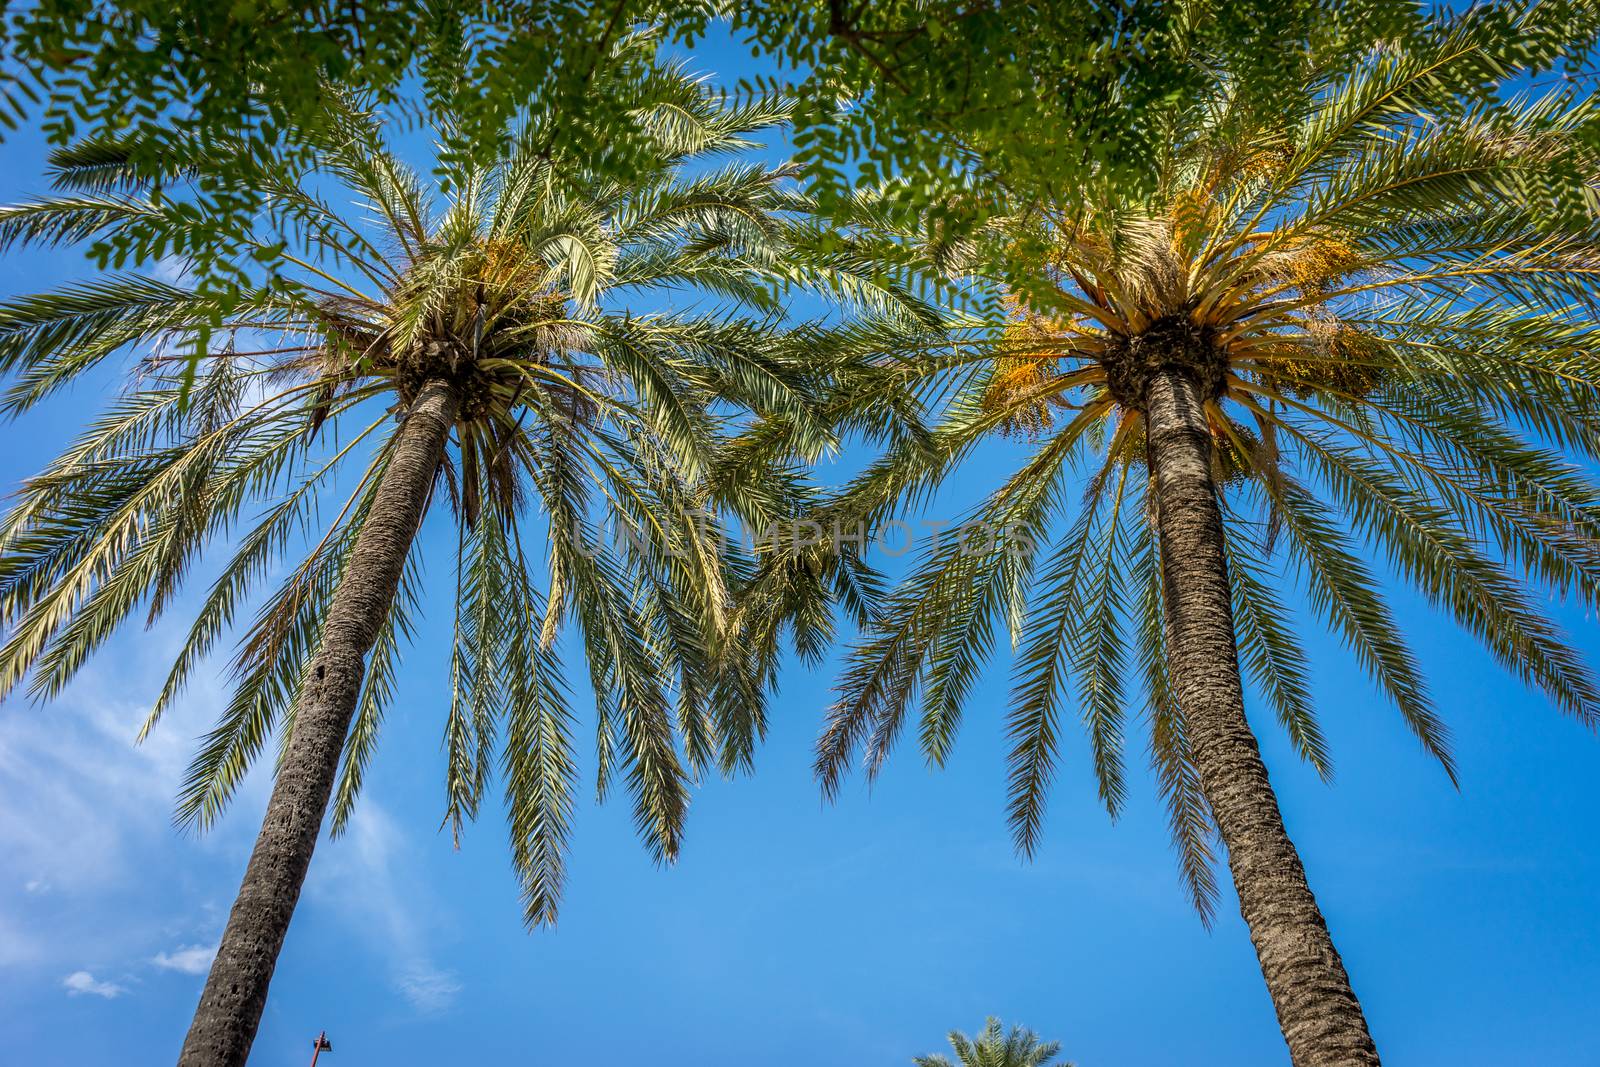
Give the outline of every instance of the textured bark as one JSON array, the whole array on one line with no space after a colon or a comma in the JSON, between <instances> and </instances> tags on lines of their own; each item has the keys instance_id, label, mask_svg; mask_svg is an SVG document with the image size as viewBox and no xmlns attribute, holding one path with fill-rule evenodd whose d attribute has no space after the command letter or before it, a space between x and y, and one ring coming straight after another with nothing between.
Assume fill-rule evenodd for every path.
<instances>
[{"instance_id":1,"label":"textured bark","mask_svg":"<svg viewBox=\"0 0 1600 1067\"><path fill-rule=\"evenodd\" d=\"M270 980L302 887L331 794L341 753L361 688L366 659L394 600L408 551L417 533L458 404L449 386L432 381L420 391L411 406L344 575L332 598L320 647L310 664L308 679L297 700L293 732L248 866L178 1062L181 1067L240 1067L246 1062L265 1004Z\"/></svg>"},{"instance_id":2,"label":"textured bark","mask_svg":"<svg viewBox=\"0 0 1600 1067\"><path fill-rule=\"evenodd\" d=\"M1155 483L1169 659L1196 769L1224 843L1241 907L1295 1067L1379 1064L1379 1058L1360 1007L1286 829L1258 747L1245 716L1220 512L1211 476L1211 441L1197 384L1183 371L1168 369L1153 375L1147 388L1148 454Z\"/></svg>"}]
</instances>

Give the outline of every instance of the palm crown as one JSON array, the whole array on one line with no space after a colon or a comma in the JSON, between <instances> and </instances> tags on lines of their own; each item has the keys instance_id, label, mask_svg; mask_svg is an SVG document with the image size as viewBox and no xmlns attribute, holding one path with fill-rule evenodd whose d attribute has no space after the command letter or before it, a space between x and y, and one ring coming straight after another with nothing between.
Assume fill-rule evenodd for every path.
<instances>
[{"instance_id":1,"label":"palm crown","mask_svg":"<svg viewBox=\"0 0 1600 1067\"><path fill-rule=\"evenodd\" d=\"M816 448L807 410L826 330L789 334L778 329L777 295L798 282L859 296L873 288L822 253L807 260L792 242L807 206L771 167L717 161L784 117L773 100L727 101L675 68L634 86L636 118L656 145L651 163L622 181L551 145L552 116L521 116L498 163L460 172L442 195L394 154L378 117L340 99L310 175L255 161L252 173L268 202L256 243L237 254L278 264L258 286L235 295L142 275L114 274L0 306L0 367L15 379L2 404L14 416L110 357L144 345L138 378L79 441L27 484L0 531L0 616L10 635L0 655L0 694L29 676L35 696L57 694L96 647L138 606L160 616L207 543L235 532L230 556L203 603L144 729L151 727L281 559L290 575L263 598L232 659L233 698L192 764L180 801L181 818L203 824L215 819L274 730L287 740L294 703L405 417L428 382L452 393L451 439L435 491L450 503L458 539L455 641L447 728L449 820L473 817L499 760L529 921L554 921L575 784L573 732L557 638L570 619L580 637L598 707L599 787L625 776L641 834L658 858L677 854L692 774L744 762L759 731L761 684L751 658L723 654L730 593L750 567L732 541L707 535L725 516L781 511L790 487L752 467L728 475L724 430L744 411L776 418ZM0 244L95 239L134 226L154 248L184 249L192 213L166 190L207 178L205 151L159 175L134 173L121 146L99 143L60 151L54 161L59 194L0 211ZM334 831L348 819L393 692L400 649L421 606L413 547L394 606L384 612L346 744L334 804ZM324 528L317 509L336 488L348 494ZM677 293L690 310L636 312Z\"/></svg>"},{"instance_id":2,"label":"palm crown","mask_svg":"<svg viewBox=\"0 0 1600 1067\"><path fill-rule=\"evenodd\" d=\"M1011 715L1010 819L1019 849L1034 850L1067 704L1076 695L1089 736L1102 801L1114 815L1125 799L1126 716L1134 690L1148 702L1152 757L1188 886L1203 917L1212 911L1211 822L1169 676L1160 557L1146 457L1144 389L1157 370L1176 367L1198 387L1227 531L1225 548L1240 655L1299 753L1326 777L1332 765L1310 701L1306 656L1281 593L1284 560L1321 618L1340 636L1453 779L1446 732L1358 540L1374 543L1394 570L1481 640L1502 664L1591 727L1600 715L1600 693L1583 661L1537 604L1530 582L1600 606L1600 495L1572 458L1600 455L1593 419L1600 373L1595 334L1594 162L1578 133L1595 120L1593 105L1560 94L1478 109L1458 105L1460 86L1505 75L1528 57L1496 51L1488 21L1469 13L1426 49L1375 53L1352 75L1326 80L1303 116L1260 116L1238 107L1228 77L1173 117L1158 187L1149 195L1021 219L989 236L1043 256L1048 285L1020 300L997 346L980 337L920 366L928 382L957 391L933 437L892 450L833 505L840 515L882 517L926 493L985 437L1002 431L1032 442L1025 463L972 514L995 539L947 539L918 565L851 657L818 752L817 771L832 790L858 751L875 774L921 694L920 747L935 764L946 759L964 700L1002 625L1018 649ZM1090 476L1075 500L1071 473L1086 460Z\"/></svg>"},{"instance_id":3,"label":"palm crown","mask_svg":"<svg viewBox=\"0 0 1600 1067\"><path fill-rule=\"evenodd\" d=\"M1021 1026L1015 1026L1004 1032L999 1021L991 1016L985 1022L984 1029L973 1038L954 1030L947 1037L961 1067L1072 1067L1069 1063L1057 1059L1060 1049L1059 1042L1041 1042L1035 1033ZM914 1058L915 1067L953 1067L950 1058L936 1054Z\"/></svg>"}]
</instances>

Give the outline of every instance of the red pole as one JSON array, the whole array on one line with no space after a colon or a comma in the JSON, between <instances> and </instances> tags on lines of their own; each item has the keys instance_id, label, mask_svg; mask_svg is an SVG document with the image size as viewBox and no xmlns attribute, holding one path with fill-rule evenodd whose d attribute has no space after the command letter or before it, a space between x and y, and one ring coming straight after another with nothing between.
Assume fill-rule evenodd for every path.
<instances>
[{"instance_id":1,"label":"red pole","mask_svg":"<svg viewBox=\"0 0 1600 1067\"><path fill-rule=\"evenodd\" d=\"M310 1067L316 1067L320 1052L325 1050L332 1051L331 1043L327 1040L325 1032L323 1030L314 1041L314 1050L311 1062Z\"/></svg>"}]
</instances>

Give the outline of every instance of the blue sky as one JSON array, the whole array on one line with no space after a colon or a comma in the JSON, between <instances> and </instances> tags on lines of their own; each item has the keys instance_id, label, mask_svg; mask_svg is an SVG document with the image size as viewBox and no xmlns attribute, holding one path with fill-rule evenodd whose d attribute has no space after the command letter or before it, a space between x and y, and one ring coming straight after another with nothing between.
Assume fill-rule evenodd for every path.
<instances>
[{"instance_id":1,"label":"blue sky","mask_svg":"<svg viewBox=\"0 0 1600 1067\"><path fill-rule=\"evenodd\" d=\"M1083 737L1068 734L1042 851L1032 864L1014 857L1003 820L1006 663L995 663L974 695L950 768L933 772L907 746L871 791L852 780L837 805L823 805L808 768L832 669L790 665L774 703L774 726L753 779L709 783L695 798L683 860L658 870L636 841L625 804L580 805L567 897L558 930L526 934L496 809L467 832L458 851L440 832L448 612L428 616L405 660L378 759L350 835L321 847L279 967L252 1064L303 1065L319 1029L333 1038L332 1067L469 1062L570 1066L597 1061L703 1067L904 1064L993 1013L1058 1040L1080 1066L1282 1064L1287 1060L1245 931L1226 889L1216 929L1207 933L1184 902L1151 782L1136 773L1128 810L1114 827L1097 804ZM1289 825L1385 1055L1392 1064L1600 1064L1600 908L1594 793L1600 742L1503 674L1470 639L1404 592L1394 596L1454 732L1463 788L1457 794L1342 650L1311 624L1318 700L1338 773L1331 788L1297 762L1267 712L1251 706ZM170 829L169 813L186 758L223 699L220 679L202 680L142 748L132 740L181 635L182 611L151 631L123 630L58 702L41 708L16 697L0 706L0 1040L6 1061L44 1065L171 1063L186 1027L262 811L267 781L258 771L219 828L199 839ZM59 448L100 398L84 389L1 431L0 484L7 492ZM89 272L71 250L0 256L0 296L27 292ZM7 138L0 201L41 190L42 145L30 132ZM1010 446L996 446L930 508L951 517L986 489ZM425 526L428 586L447 604L449 527ZM696 65L733 79L751 70L747 54L715 45L700 52ZM1560 604L1554 609L1582 646L1594 646L1595 622Z\"/></svg>"}]
</instances>

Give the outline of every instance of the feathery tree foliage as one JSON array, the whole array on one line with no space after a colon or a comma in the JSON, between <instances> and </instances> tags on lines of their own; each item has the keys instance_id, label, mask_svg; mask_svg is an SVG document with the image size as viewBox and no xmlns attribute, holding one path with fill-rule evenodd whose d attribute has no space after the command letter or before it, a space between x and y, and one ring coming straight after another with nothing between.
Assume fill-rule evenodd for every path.
<instances>
[{"instance_id":1,"label":"feathery tree foliage","mask_svg":"<svg viewBox=\"0 0 1600 1067\"><path fill-rule=\"evenodd\" d=\"M1010 821L1019 851L1035 851L1064 731L1075 716L1086 730L1101 799L1114 817L1127 797L1126 752L1139 711L1189 895L1208 923L1214 906L1213 843L1219 835L1296 1064L1377 1062L1370 1036L1283 825L1243 709L1239 661L1301 756L1326 777L1332 762L1311 702L1307 655L1283 589L1292 580L1453 780L1446 728L1363 547L1481 641L1499 663L1591 729L1600 721L1600 687L1541 605L1545 590L1600 608L1600 489L1584 464L1600 459L1600 312L1595 101L1566 91L1490 104L1464 102L1462 87L1513 77L1540 56L1503 32L1506 10L1479 7L1444 22L1426 44L1376 50L1352 73L1309 77L1313 103L1299 113L1254 108L1225 69L1165 125L1156 189L996 222L986 234L1007 255L1042 244L1052 292L1016 308L1002 335L971 333L943 354L918 359L924 396L953 395L932 432L892 448L829 507L839 520L879 523L922 501L986 439L1008 433L1029 443L1025 461L970 515L977 536L948 536L920 560L850 656L818 750L817 771L830 795L859 755L873 777L921 703L916 739L931 764L947 760L969 691L1002 634L1017 652L1010 714ZM983 275L985 248L970 240L933 254ZM1512 8L1513 25L1540 26L1541 9Z\"/></svg>"},{"instance_id":2,"label":"feathery tree foliage","mask_svg":"<svg viewBox=\"0 0 1600 1067\"><path fill-rule=\"evenodd\" d=\"M103 259L144 256L160 240L181 241L202 286L220 297L251 281L224 250L253 238L253 214L273 203L255 184L257 169L277 165L316 166L324 140L338 136L339 109L327 107L333 95L372 100L395 112L452 116L441 130L440 176L459 181L467 168L487 166L511 147L509 137L523 108L564 117L546 136L594 151L589 166L616 179L650 170L654 147L645 132L627 120L632 100L592 93L597 78L618 83L647 76L652 57L646 49L613 47L647 23L653 4L630 0L603 5L567 0L478 4L415 2L289 3L271 0L224 4L46 0L6 14L0 36L7 62L0 76L0 124L10 127L37 111L53 144L117 138L146 170L195 143L223 141L236 149L194 176L195 219L179 234L131 221L97 237L93 251Z\"/></svg>"},{"instance_id":3,"label":"feathery tree foliage","mask_svg":"<svg viewBox=\"0 0 1600 1067\"><path fill-rule=\"evenodd\" d=\"M330 92L311 170L255 156L246 164L266 206L249 243L228 253L273 264L237 301L185 282L120 272L0 304L0 409L13 418L110 360L128 367L128 388L75 444L24 486L0 528L0 696L25 682L36 698L56 696L104 640L136 611L152 622L171 606L203 553L229 549L144 728L150 729L237 622L244 630L230 664L233 695L190 767L178 807L183 823L212 824L275 733L279 739L277 786L182 1062L243 1063L329 798L335 835L346 825L396 691L396 668L422 605L416 530L433 502L447 505L456 548L455 638L446 724L448 822L459 828L499 780L530 924L555 921L577 781L562 635L582 651L597 704L598 791L623 783L643 842L660 861L678 854L692 780L707 769L745 766L762 729L762 689L776 655L727 648L733 599L756 561L720 529L735 519L762 525L799 507L795 482L728 439L752 414L783 420L790 454L815 454L833 440L810 407L827 374L831 326L783 326L781 298L801 287L840 299L886 330L932 314L910 295L862 278L846 253L807 251L809 201L785 186L786 170L726 159L785 118L781 101L727 99L675 67L634 79L596 78L594 94L631 100L630 119L655 147L652 162L624 183L587 165L601 151L553 148L559 113L520 113L506 154L437 191L393 152L378 114ZM54 154L57 193L0 210L0 248L90 240L138 224L185 250L204 221L175 191L248 151L242 143L176 144L158 172L121 142L93 141ZM799 593L789 604L811 632L824 625ZM654 51L654 41L630 39L617 47Z\"/></svg>"},{"instance_id":4,"label":"feathery tree foliage","mask_svg":"<svg viewBox=\"0 0 1600 1067\"><path fill-rule=\"evenodd\" d=\"M1060 1042L1042 1042L1034 1032L1018 1025L1005 1032L996 1018L988 1017L981 1031L974 1038L957 1031L950 1032L947 1037L961 1067L1073 1067L1069 1062L1057 1060L1060 1050ZM916 1067L956 1067L949 1058L941 1054L913 1058Z\"/></svg>"},{"instance_id":5,"label":"feathery tree foliage","mask_svg":"<svg viewBox=\"0 0 1600 1067\"><path fill-rule=\"evenodd\" d=\"M199 0L39 0L11 11L0 25L0 125L37 111L59 142L133 132L147 163L158 162L172 140L243 137L248 156L314 153L327 87L399 100L408 84L420 85L429 109L457 116L452 153L473 156L504 132L509 100L565 112L574 145L596 130L608 133L606 166L623 176L649 145L614 136L627 102L587 95L600 67L638 59L608 47L629 32L649 25L686 44L725 32L786 68L796 100L796 144L826 203L838 204L850 189L889 173L913 178L900 186L909 206L979 218L994 205L990 190L1048 199L1077 189L1088 176L1147 185L1160 127L1146 120L1170 99L1196 93L1204 77L1194 55L1222 56L1259 101L1298 91L1295 64L1307 47L1350 50L1416 29L1421 6L1389 0L1228 0L977 4L962 0L764 0L735 4L719 0L502 0L471 5L441 0L203 2ZM243 239L259 202L246 165L209 173L196 253L205 256L223 237ZM1574 20L1594 17L1586 0L1548 0ZM132 228L111 238L124 253L151 236ZM207 283L235 281L222 259L208 260Z\"/></svg>"},{"instance_id":6,"label":"feathery tree foliage","mask_svg":"<svg viewBox=\"0 0 1600 1067\"><path fill-rule=\"evenodd\" d=\"M1311 0L1116 4L1048 2L971 3L966 0L771 0L739 7L733 25L798 72L797 158L809 164L825 200L835 204L893 174L897 200L915 217L931 216L941 226L970 226L1006 204L1056 202L1092 183L1145 186L1153 179L1161 128L1148 120L1170 101L1202 91L1206 71L1193 57L1209 55L1240 74L1241 91L1264 103L1303 90L1296 68L1306 49L1349 55L1378 39L1406 36L1421 25L1421 5L1367 0Z\"/></svg>"}]
</instances>

